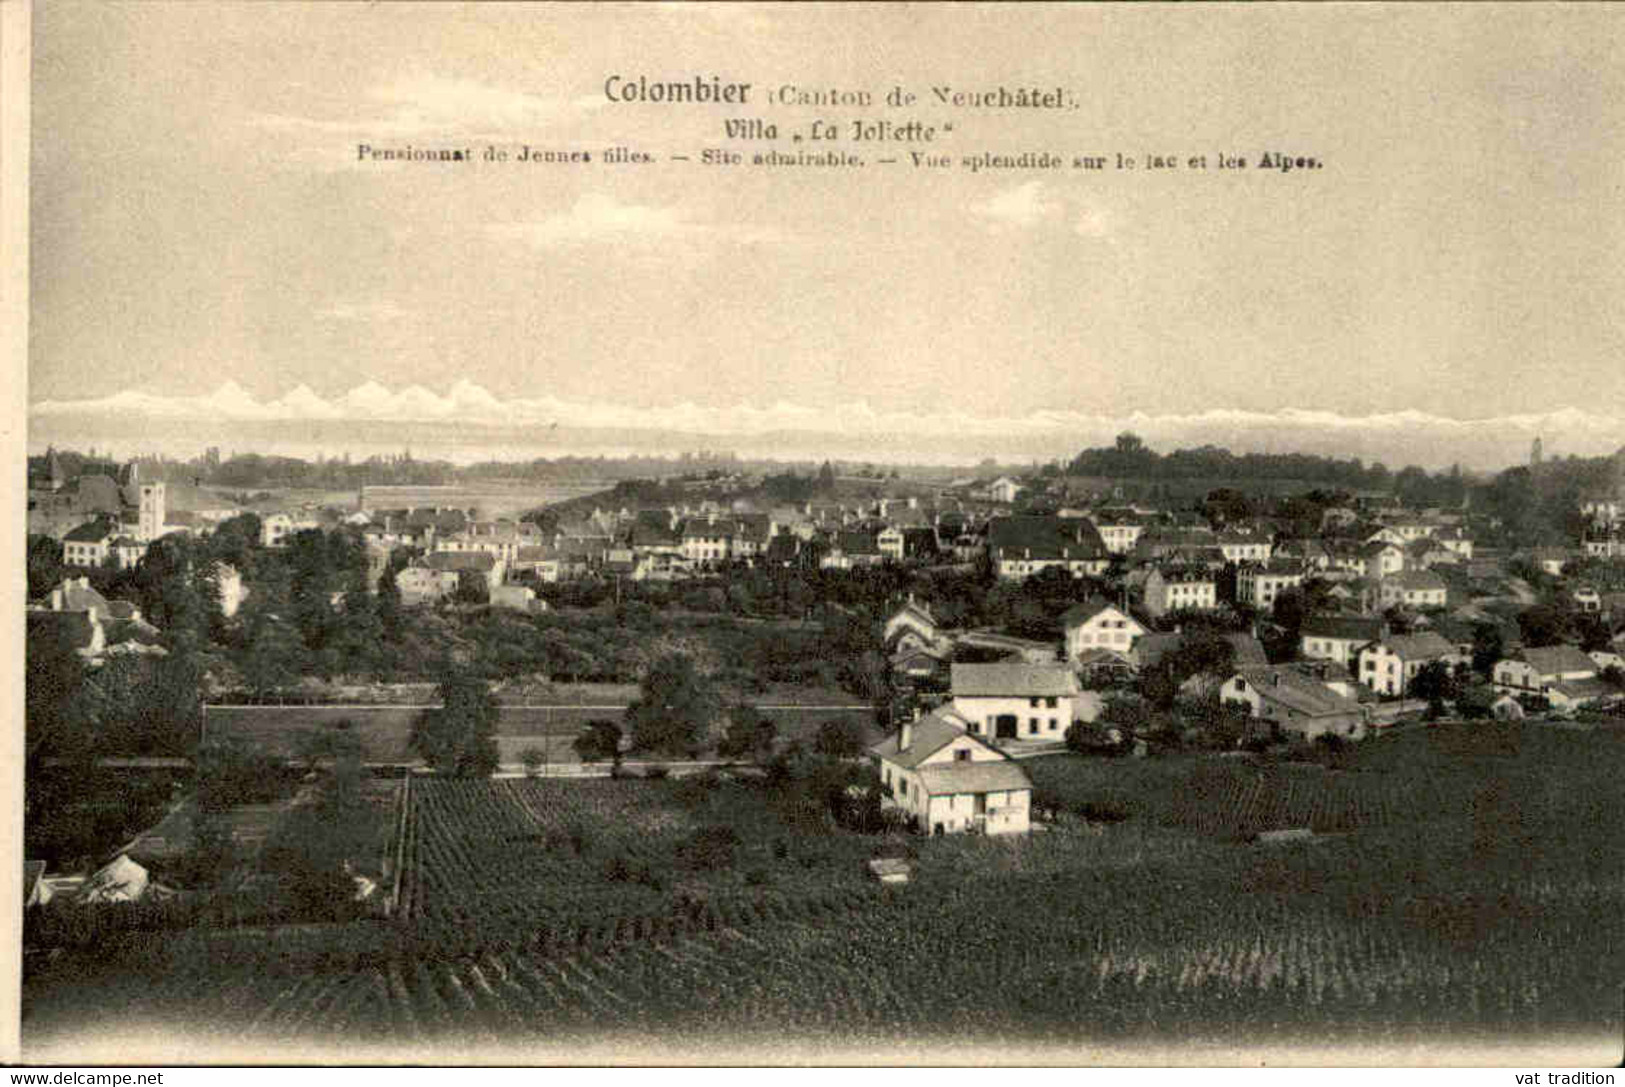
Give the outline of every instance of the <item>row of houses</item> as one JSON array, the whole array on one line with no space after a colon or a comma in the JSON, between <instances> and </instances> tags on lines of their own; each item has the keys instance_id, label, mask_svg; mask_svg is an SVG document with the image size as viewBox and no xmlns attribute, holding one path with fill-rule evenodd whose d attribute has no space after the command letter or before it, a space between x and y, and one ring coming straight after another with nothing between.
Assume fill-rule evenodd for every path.
<instances>
[{"instance_id":1,"label":"row of houses","mask_svg":"<svg viewBox=\"0 0 1625 1087\"><path fill-rule=\"evenodd\" d=\"M1441 620L1438 628L1397 634L1381 616L1324 614L1306 617L1299 630L1298 651L1316 685L1346 696L1354 694L1354 683L1378 696L1405 698L1420 671L1436 663L1452 669L1471 665L1473 650L1471 631ZM1181 632L1156 632L1123 605L1097 597L1071 608L1061 616L1062 636L1059 646L1041 643L1002 647L1031 664L1057 658L1079 677L1127 678L1153 666L1185 637ZM916 680L942 675L958 647L986 634L945 630L937 624L928 606L910 599L887 623L882 631L897 674ZM1609 651L1585 655L1574 649L1567 659L1590 661L1561 674L1542 669L1547 684L1593 680L1617 657ZM1255 669L1269 667L1261 644L1253 636L1238 633L1224 636L1231 642L1237 667ZM1608 693L1605 685L1559 690L1552 703L1561 708L1580 704ZM1528 653L1537 665L1547 662L1546 650L1520 648L1513 632L1504 639L1511 647L1507 662L1518 662ZM1288 690L1309 688L1288 676Z\"/></svg>"}]
</instances>

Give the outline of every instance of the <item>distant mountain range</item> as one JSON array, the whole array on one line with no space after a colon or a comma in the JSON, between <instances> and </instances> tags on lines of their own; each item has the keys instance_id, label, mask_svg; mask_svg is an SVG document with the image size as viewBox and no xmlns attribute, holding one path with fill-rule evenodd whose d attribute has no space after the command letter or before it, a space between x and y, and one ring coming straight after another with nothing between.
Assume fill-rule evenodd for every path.
<instances>
[{"instance_id":1,"label":"distant mountain range","mask_svg":"<svg viewBox=\"0 0 1625 1087\"><path fill-rule=\"evenodd\" d=\"M700 447L732 449L744 456L804 459L826 456L894 462L932 458L949 463L972 463L985 457L1045 460L1070 457L1085 447L1109 445L1118 433L1131 430L1159 451L1210 444L1241 452L1299 452L1437 469L1457 463L1468 469L1495 470L1527 461L1532 439L1541 436L1547 457L1604 455L1625 445L1625 418L1577 409L1463 420L1416 410L1352 417L1330 412L1291 409L1275 412L1223 409L1188 415L1135 413L1121 417L1052 408L1013 418L934 411L880 411L860 402L829 411L796 404L705 406L689 402L654 408L570 402L550 397L503 399L465 379L441 395L417 384L395 391L371 381L330 400L301 385L270 401L261 401L232 381L205 395L169 397L133 390L98 399L39 401L30 408L30 443L102 437L124 441L146 435L153 447L226 443L240 449L268 441L311 448L422 447L463 449L454 459L483 459L483 450L499 450L505 456L557 456L569 453L673 453Z\"/></svg>"}]
</instances>

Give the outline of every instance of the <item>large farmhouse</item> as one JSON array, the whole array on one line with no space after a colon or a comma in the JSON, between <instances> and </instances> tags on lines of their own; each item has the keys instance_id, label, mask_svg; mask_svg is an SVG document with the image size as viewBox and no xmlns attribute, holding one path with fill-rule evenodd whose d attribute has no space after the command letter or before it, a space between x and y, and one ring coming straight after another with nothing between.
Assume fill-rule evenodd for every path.
<instances>
[{"instance_id":1,"label":"large farmhouse","mask_svg":"<svg viewBox=\"0 0 1625 1087\"><path fill-rule=\"evenodd\" d=\"M956 663L951 666L951 687L954 711L966 722L967 731L991 739L1061 740L1074 720L1075 701L1081 690L1072 668L1065 664L996 663L988 664Z\"/></svg>"},{"instance_id":2,"label":"large farmhouse","mask_svg":"<svg viewBox=\"0 0 1625 1087\"><path fill-rule=\"evenodd\" d=\"M1359 739L1366 731L1366 714L1357 700L1341 695L1323 682L1292 669L1267 666L1239 668L1219 689L1220 702L1241 702L1247 705L1250 716L1279 724L1283 729L1308 738L1330 733Z\"/></svg>"},{"instance_id":3,"label":"large farmhouse","mask_svg":"<svg viewBox=\"0 0 1625 1087\"><path fill-rule=\"evenodd\" d=\"M1023 833L1029 830L1032 783L1020 765L968 732L962 719L951 713L940 712L904 724L899 732L871 748L892 804L902 811L920 828L934 834L971 832L991 834Z\"/></svg>"}]
</instances>

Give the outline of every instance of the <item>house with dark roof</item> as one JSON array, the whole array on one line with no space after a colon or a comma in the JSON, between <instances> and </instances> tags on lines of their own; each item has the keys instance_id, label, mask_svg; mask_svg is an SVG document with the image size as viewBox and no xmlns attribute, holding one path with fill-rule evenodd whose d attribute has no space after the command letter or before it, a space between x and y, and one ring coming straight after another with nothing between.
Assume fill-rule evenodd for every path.
<instances>
[{"instance_id":1,"label":"house with dark roof","mask_svg":"<svg viewBox=\"0 0 1625 1087\"><path fill-rule=\"evenodd\" d=\"M128 535L120 535L108 544L108 551L120 570L133 569L147 553L149 544Z\"/></svg>"},{"instance_id":2,"label":"house with dark roof","mask_svg":"<svg viewBox=\"0 0 1625 1087\"><path fill-rule=\"evenodd\" d=\"M947 690L950 662L946 653L934 646L900 645L891 657L892 674L898 679L911 685L917 690Z\"/></svg>"},{"instance_id":3,"label":"house with dark roof","mask_svg":"<svg viewBox=\"0 0 1625 1087\"><path fill-rule=\"evenodd\" d=\"M63 563L68 566L87 567L100 566L107 560L113 541L118 536L116 523L108 519L100 518L80 525L67 533L63 538Z\"/></svg>"},{"instance_id":4,"label":"house with dark roof","mask_svg":"<svg viewBox=\"0 0 1625 1087\"><path fill-rule=\"evenodd\" d=\"M1277 724L1283 729L1311 739L1326 733L1358 739L1365 734L1367 715L1359 702L1339 693L1320 680L1289 667L1273 666L1239 668L1219 689L1220 702L1241 702L1247 705L1250 716Z\"/></svg>"},{"instance_id":5,"label":"house with dark roof","mask_svg":"<svg viewBox=\"0 0 1625 1087\"><path fill-rule=\"evenodd\" d=\"M1404 697L1418 672L1434 662L1453 666L1464 661L1454 644L1432 630L1405 635L1387 635L1361 648L1358 654L1358 678L1370 689L1380 694Z\"/></svg>"},{"instance_id":6,"label":"house with dark roof","mask_svg":"<svg viewBox=\"0 0 1625 1087\"><path fill-rule=\"evenodd\" d=\"M846 570L865 566L880 565L885 559L874 534L864 530L838 531L829 550L820 559L820 567Z\"/></svg>"},{"instance_id":7,"label":"house with dark roof","mask_svg":"<svg viewBox=\"0 0 1625 1087\"><path fill-rule=\"evenodd\" d=\"M1492 670L1492 680L1497 690L1514 695L1529 695L1547 698L1555 708L1568 708L1616 693L1610 685L1598 678L1599 666L1593 658L1570 644L1545 647L1526 647L1495 663Z\"/></svg>"},{"instance_id":8,"label":"house with dark roof","mask_svg":"<svg viewBox=\"0 0 1625 1087\"><path fill-rule=\"evenodd\" d=\"M1384 541L1376 541L1361 546L1357 553L1359 564L1358 570L1364 577L1375 580L1400 572L1404 567L1404 552L1402 546Z\"/></svg>"},{"instance_id":9,"label":"house with dark roof","mask_svg":"<svg viewBox=\"0 0 1625 1087\"><path fill-rule=\"evenodd\" d=\"M1021 579L1053 567L1065 569L1075 578L1103 574L1109 565L1111 556L1094 525L1085 519L1064 519L1051 515L1019 515L992 519L988 526L988 551L996 573L1000 579Z\"/></svg>"},{"instance_id":10,"label":"house with dark roof","mask_svg":"<svg viewBox=\"0 0 1625 1087\"><path fill-rule=\"evenodd\" d=\"M962 833L1009 834L1029 831L1032 783L1020 765L967 730L967 722L952 712L940 711L903 725L898 732L870 748L891 805L905 814L920 831L935 834Z\"/></svg>"},{"instance_id":11,"label":"house with dark roof","mask_svg":"<svg viewBox=\"0 0 1625 1087\"><path fill-rule=\"evenodd\" d=\"M1566 565L1577 557L1572 551L1558 547L1538 547L1531 550L1528 555L1529 561L1545 573L1555 577L1561 576Z\"/></svg>"},{"instance_id":12,"label":"house with dark roof","mask_svg":"<svg viewBox=\"0 0 1625 1087\"><path fill-rule=\"evenodd\" d=\"M950 670L950 686L954 711L966 722L968 731L987 740L1062 740L1074 719L1075 703L1081 691L1071 665L1001 662L988 664L954 663Z\"/></svg>"},{"instance_id":13,"label":"house with dark roof","mask_svg":"<svg viewBox=\"0 0 1625 1087\"><path fill-rule=\"evenodd\" d=\"M1380 600L1383 607L1400 606L1413 609L1430 608L1442 608L1447 604L1448 586L1440 575L1430 570L1405 570L1383 577L1379 585Z\"/></svg>"},{"instance_id":14,"label":"house with dark roof","mask_svg":"<svg viewBox=\"0 0 1625 1087\"><path fill-rule=\"evenodd\" d=\"M1274 613L1276 601L1285 590L1301 585L1306 578L1305 567L1299 562L1277 559L1262 563L1245 563L1238 569L1236 577L1237 602L1265 613Z\"/></svg>"},{"instance_id":15,"label":"house with dark roof","mask_svg":"<svg viewBox=\"0 0 1625 1087\"><path fill-rule=\"evenodd\" d=\"M733 518L734 530L732 536L732 558L750 559L765 554L775 533L773 522L768 514L742 513Z\"/></svg>"},{"instance_id":16,"label":"house with dark roof","mask_svg":"<svg viewBox=\"0 0 1625 1087\"><path fill-rule=\"evenodd\" d=\"M640 511L627 533L626 544L639 554L658 553L682 554L682 540L671 524L666 510Z\"/></svg>"},{"instance_id":17,"label":"house with dark roof","mask_svg":"<svg viewBox=\"0 0 1625 1087\"><path fill-rule=\"evenodd\" d=\"M521 546L509 571L514 574L525 573L544 583L556 583L564 578L564 557L558 547L544 544Z\"/></svg>"},{"instance_id":18,"label":"house with dark roof","mask_svg":"<svg viewBox=\"0 0 1625 1087\"><path fill-rule=\"evenodd\" d=\"M1332 556L1325 543L1316 539L1299 538L1287 540L1277 544L1272 555L1272 561L1289 564L1300 569L1316 571L1326 569L1332 565Z\"/></svg>"},{"instance_id":19,"label":"house with dark roof","mask_svg":"<svg viewBox=\"0 0 1625 1087\"><path fill-rule=\"evenodd\" d=\"M1097 683L1113 681L1125 682L1132 679L1137 669L1132 659L1125 654L1109 649L1095 648L1086 650L1076 657L1073 663L1081 679Z\"/></svg>"},{"instance_id":20,"label":"house with dark roof","mask_svg":"<svg viewBox=\"0 0 1625 1087\"><path fill-rule=\"evenodd\" d=\"M724 561L731 557L733 550L735 526L730 520L708 517L704 518L690 518L684 522L681 531L681 545L684 556L693 562L717 562Z\"/></svg>"},{"instance_id":21,"label":"house with dark roof","mask_svg":"<svg viewBox=\"0 0 1625 1087\"><path fill-rule=\"evenodd\" d=\"M1138 540L1146 528L1147 518L1133 510L1103 508L1094 512L1089 518L1096 528L1107 550L1114 554L1127 554L1133 551Z\"/></svg>"},{"instance_id":22,"label":"house with dark roof","mask_svg":"<svg viewBox=\"0 0 1625 1087\"><path fill-rule=\"evenodd\" d=\"M435 572L456 574L471 573L482 576L491 590L502 583L505 566L502 560L488 552L477 551L451 552L437 551L425 557L422 564Z\"/></svg>"},{"instance_id":23,"label":"house with dark roof","mask_svg":"<svg viewBox=\"0 0 1625 1087\"><path fill-rule=\"evenodd\" d=\"M1346 667L1357 661L1359 649L1383 637L1385 621L1375 616L1331 615L1316 615L1305 619L1300 628L1300 654L1307 659L1333 661Z\"/></svg>"},{"instance_id":24,"label":"house with dark roof","mask_svg":"<svg viewBox=\"0 0 1625 1087\"><path fill-rule=\"evenodd\" d=\"M770 539L763 560L771 565L782 566L802 565L810 549L811 539L792 532L781 532Z\"/></svg>"},{"instance_id":25,"label":"house with dark roof","mask_svg":"<svg viewBox=\"0 0 1625 1087\"><path fill-rule=\"evenodd\" d=\"M1216 582L1212 572L1204 566L1168 563L1153 568L1146 579L1144 586L1144 607L1155 620L1172 611L1189 610L1212 610L1218 606Z\"/></svg>"},{"instance_id":26,"label":"house with dark roof","mask_svg":"<svg viewBox=\"0 0 1625 1087\"><path fill-rule=\"evenodd\" d=\"M902 527L903 545L902 552L904 559L936 559L942 549L936 529L930 526Z\"/></svg>"},{"instance_id":27,"label":"house with dark roof","mask_svg":"<svg viewBox=\"0 0 1625 1087\"><path fill-rule=\"evenodd\" d=\"M1432 537L1425 537L1405 545L1406 556L1405 561L1407 569L1425 570L1438 566L1452 566L1463 565L1466 561L1456 552L1444 546L1442 542Z\"/></svg>"}]
</instances>

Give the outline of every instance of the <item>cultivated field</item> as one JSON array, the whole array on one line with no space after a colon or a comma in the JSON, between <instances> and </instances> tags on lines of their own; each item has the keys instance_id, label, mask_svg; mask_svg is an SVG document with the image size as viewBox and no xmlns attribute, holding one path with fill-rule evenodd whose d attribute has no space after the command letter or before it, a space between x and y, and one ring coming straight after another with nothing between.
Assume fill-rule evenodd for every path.
<instances>
[{"instance_id":1,"label":"cultivated field","mask_svg":"<svg viewBox=\"0 0 1625 1087\"><path fill-rule=\"evenodd\" d=\"M208 1037L259 1044L445 1046L499 1060L506 1046L556 1047L631 1035L689 1054L707 1039L772 1040L805 1054L889 1045L1022 1044L1068 1047L1285 1044L1401 1048L1415 1061L1446 1047L1573 1040L1578 1061L1597 1060L1605 1038L1616 1060L1625 967L1625 874L1618 860L1625 733L1469 726L1419 730L1365 744L1347 770L1241 766L1226 760L1034 760L1041 786L1128 809L1113 825L1071 819L1022 839L918 839L914 881L883 891L860 874L874 839L798 827L760 786L661 781L413 782L398 920L320 931L182 935L106 950L88 1007L76 973L31 982L24 1038L46 1047L124 1007L150 1022L207 1026ZM681 862L699 828L734 827L739 843L730 863L713 869ZM1238 829L1302 820L1340 833L1285 845L1236 844Z\"/></svg>"}]
</instances>

